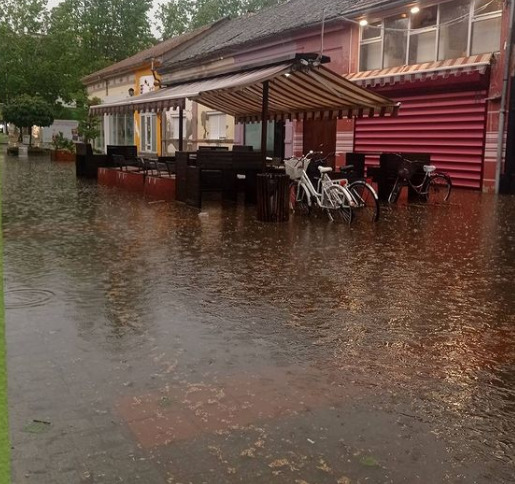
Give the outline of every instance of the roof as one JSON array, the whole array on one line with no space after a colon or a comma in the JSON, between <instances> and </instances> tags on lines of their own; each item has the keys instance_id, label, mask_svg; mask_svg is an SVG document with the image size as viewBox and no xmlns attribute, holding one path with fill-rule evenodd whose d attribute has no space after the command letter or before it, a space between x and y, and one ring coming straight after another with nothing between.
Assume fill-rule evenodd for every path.
<instances>
[{"instance_id":1,"label":"roof","mask_svg":"<svg viewBox=\"0 0 515 484\"><path fill-rule=\"evenodd\" d=\"M132 70L151 60L153 58L157 58L172 50L177 49L207 31L216 24L210 24L175 37L170 38L123 60L88 75L81 79L83 83L87 84Z\"/></svg>"},{"instance_id":2,"label":"roof","mask_svg":"<svg viewBox=\"0 0 515 484\"><path fill-rule=\"evenodd\" d=\"M95 106L90 109L93 114L139 111L156 111L184 106L184 99L188 98L208 107L235 116L238 122L260 121L262 114L263 84L267 80L269 87L268 110L267 119L309 119L355 117L391 114L396 114L399 104L381 95L362 88L345 79L322 65L312 66L301 61L294 63L286 63L208 79L181 84L119 102Z\"/></svg>"},{"instance_id":3,"label":"roof","mask_svg":"<svg viewBox=\"0 0 515 484\"><path fill-rule=\"evenodd\" d=\"M208 33L169 61L163 63L159 71L166 72L169 67L176 67L180 64L187 65L233 52L243 46L256 43L268 38L285 35L300 29L320 24L324 17L327 24L339 20L343 17L354 16L367 11L377 9L385 5L390 6L405 2L385 0L291 0L285 3L259 11L255 14L240 17L227 22L214 31Z\"/></svg>"}]
</instances>

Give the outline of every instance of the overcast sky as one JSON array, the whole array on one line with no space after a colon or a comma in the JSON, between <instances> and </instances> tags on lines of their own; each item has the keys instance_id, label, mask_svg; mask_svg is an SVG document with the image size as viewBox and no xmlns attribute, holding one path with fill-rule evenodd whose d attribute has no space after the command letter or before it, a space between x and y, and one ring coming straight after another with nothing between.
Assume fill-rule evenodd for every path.
<instances>
[{"instance_id":1,"label":"overcast sky","mask_svg":"<svg viewBox=\"0 0 515 484\"><path fill-rule=\"evenodd\" d=\"M161 4L166 2L166 0L153 0L153 9L150 14L150 18L152 33L157 37L159 37L159 33L157 29L157 23L153 21L157 7ZM47 4L49 9L53 8L54 7L63 1L64 0L47 0Z\"/></svg>"}]
</instances>

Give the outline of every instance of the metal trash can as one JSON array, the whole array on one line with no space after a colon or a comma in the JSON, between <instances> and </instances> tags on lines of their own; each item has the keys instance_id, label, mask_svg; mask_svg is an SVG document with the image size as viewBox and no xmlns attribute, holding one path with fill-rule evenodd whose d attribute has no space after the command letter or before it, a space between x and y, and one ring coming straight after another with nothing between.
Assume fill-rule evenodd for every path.
<instances>
[{"instance_id":1,"label":"metal trash can","mask_svg":"<svg viewBox=\"0 0 515 484\"><path fill-rule=\"evenodd\" d=\"M289 215L290 209L289 205L290 197L290 178L287 174L267 173L262 173L257 175L257 217L259 221L268 222L284 222L289 220Z\"/></svg>"}]
</instances>

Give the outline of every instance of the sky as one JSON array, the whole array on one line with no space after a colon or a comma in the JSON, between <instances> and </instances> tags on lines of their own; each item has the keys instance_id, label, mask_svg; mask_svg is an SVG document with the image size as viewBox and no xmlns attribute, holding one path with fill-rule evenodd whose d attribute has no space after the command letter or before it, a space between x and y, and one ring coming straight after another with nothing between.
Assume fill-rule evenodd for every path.
<instances>
[{"instance_id":1,"label":"sky","mask_svg":"<svg viewBox=\"0 0 515 484\"><path fill-rule=\"evenodd\" d=\"M157 23L152 21L155 17L155 14L159 5L163 3L166 3L166 0L153 0L153 8L150 14L151 29L153 34L153 35L159 38L161 36L160 35L157 29ZM47 0L47 5L49 9L50 9L56 6L64 0Z\"/></svg>"}]
</instances>

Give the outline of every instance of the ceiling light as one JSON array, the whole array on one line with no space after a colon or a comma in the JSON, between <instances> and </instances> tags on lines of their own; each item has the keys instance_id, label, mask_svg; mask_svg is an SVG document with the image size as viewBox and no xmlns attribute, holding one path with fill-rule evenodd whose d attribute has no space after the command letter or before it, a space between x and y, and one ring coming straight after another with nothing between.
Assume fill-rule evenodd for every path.
<instances>
[{"instance_id":1,"label":"ceiling light","mask_svg":"<svg viewBox=\"0 0 515 484\"><path fill-rule=\"evenodd\" d=\"M359 25L363 27L368 25L368 21L365 19L363 19L359 21Z\"/></svg>"},{"instance_id":2,"label":"ceiling light","mask_svg":"<svg viewBox=\"0 0 515 484\"><path fill-rule=\"evenodd\" d=\"M416 14L420 12L420 8L417 6L413 6L415 7L412 7L410 11L412 15L413 14Z\"/></svg>"}]
</instances>

